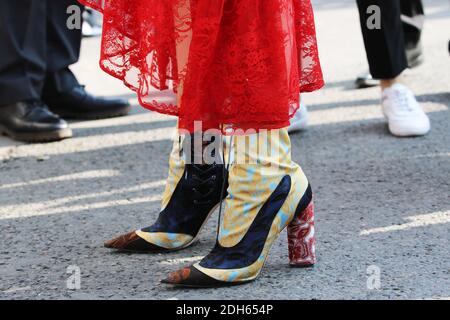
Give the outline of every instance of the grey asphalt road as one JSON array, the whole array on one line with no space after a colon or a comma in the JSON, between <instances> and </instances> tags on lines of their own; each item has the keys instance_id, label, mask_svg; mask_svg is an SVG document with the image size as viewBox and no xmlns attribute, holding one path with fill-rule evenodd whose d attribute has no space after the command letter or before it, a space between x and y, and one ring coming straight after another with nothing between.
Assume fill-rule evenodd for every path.
<instances>
[{"instance_id":1,"label":"grey asphalt road","mask_svg":"<svg viewBox=\"0 0 450 320\"><path fill-rule=\"evenodd\" d=\"M146 111L138 106L134 95L119 82L104 74L97 67L99 39L84 40L81 61L73 68L89 90L96 93L130 98L135 105L130 116L116 119L71 123L75 134L73 139L57 143L31 145L21 144L0 137L0 299L6 299L184 299L387 299L450 299L450 57L446 48L450 37L450 8L447 0L425 1L428 17L424 37L426 64L406 74L405 78L430 116L434 130L426 137L401 139L390 136L379 108L379 89L355 90L352 83L356 75L367 68L354 1L321 0L315 2L321 54L327 83L325 90L303 96L310 109L311 125L306 132L292 136L294 157L309 175L316 193L317 210L318 266L308 270L290 269L288 265L286 235L282 234L273 247L267 264L259 280L246 286L211 290L183 290L169 288L158 283L167 273L198 260L214 246L216 218L210 221L196 246L174 254L134 255L113 253L102 247L103 240L138 227L149 225L157 216L170 148L170 133L175 124L174 119ZM66 287L72 265L81 271L81 288L73 291ZM370 285L378 271L380 282L378 291Z\"/></svg>"}]
</instances>

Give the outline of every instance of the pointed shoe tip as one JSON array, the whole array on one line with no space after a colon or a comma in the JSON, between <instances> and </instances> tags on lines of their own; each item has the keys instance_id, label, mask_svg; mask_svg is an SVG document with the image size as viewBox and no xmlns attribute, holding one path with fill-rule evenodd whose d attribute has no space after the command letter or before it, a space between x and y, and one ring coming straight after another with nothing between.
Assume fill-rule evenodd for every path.
<instances>
[{"instance_id":1,"label":"pointed shoe tip","mask_svg":"<svg viewBox=\"0 0 450 320\"><path fill-rule=\"evenodd\" d=\"M126 234L122 235L118 237L104 242L104 247L110 249L124 249L131 243L136 240L137 236L135 231L133 231Z\"/></svg>"},{"instance_id":2,"label":"pointed shoe tip","mask_svg":"<svg viewBox=\"0 0 450 320\"><path fill-rule=\"evenodd\" d=\"M165 278L161 280L161 283L165 284L174 285L188 285L190 284L190 280L191 274L193 267L188 267L172 272Z\"/></svg>"},{"instance_id":3,"label":"pointed shoe tip","mask_svg":"<svg viewBox=\"0 0 450 320\"><path fill-rule=\"evenodd\" d=\"M234 282L226 282L215 279L198 270L198 269L192 266L170 273L168 277L162 280L161 279L161 283L166 284L183 287L194 288L214 288L232 286L242 284L249 282L250 281Z\"/></svg>"},{"instance_id":4,"label":"pointed shoe tip","mask_svg":"<svg viewBox=\"0 0 450 320\"><path fill-rule=\"evenodd\" d=\"M110 249L114 249L113 242L114 241L109 240L107 241L105 241L103 245L104 247Z\"/></svg>"},{"instance_id":5,"label":"pointed shoe tip","mask_svg":"<svg viewBox=\"0 0 450 320\"><path fill-rule=\"evenodd\" d=\"M176 283L172 283L169 278L167 278L160 280L160 283L165 284L167 284L172 285Z\"/></svg>"}]
</instances>

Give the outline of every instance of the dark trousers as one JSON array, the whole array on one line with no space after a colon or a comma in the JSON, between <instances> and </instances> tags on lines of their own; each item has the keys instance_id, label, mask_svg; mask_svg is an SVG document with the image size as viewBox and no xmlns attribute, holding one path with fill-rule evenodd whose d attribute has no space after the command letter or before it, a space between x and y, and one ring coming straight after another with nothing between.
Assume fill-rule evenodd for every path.
<instances>
[{"instance_id":1,"label":"dark trousers","mask_svg":"<svg viewBox=\"0 0 450 320\"><path fill-rule=\"evenodd\" d=\"M31 99L40 99L45 95L54 95L69 90L79 84L68 67L79 59L81 39L81 30L68 30L67 25L68 14L66 9L72 5L76 5L76 0L0 0L0 106Z\"/></svg>"},{"instance_id":2,"label":"dark trousers","mask_svg":"<svg viewBox=\"0 0 450 320\"><path fill-rule=\"evenodd\" d=\"M421 24L421 18L425 14L421 0L357 0L366 52L372 76L377 79L391 79L396 77L402 73L408 66L407 52L417 49L420 45L420 41L422 29ZM377 5L381 10L381 29L374 29L372 30L367 27L367 20L371 14L367 13L368 6Z\"/></svg>"}]
</instances>

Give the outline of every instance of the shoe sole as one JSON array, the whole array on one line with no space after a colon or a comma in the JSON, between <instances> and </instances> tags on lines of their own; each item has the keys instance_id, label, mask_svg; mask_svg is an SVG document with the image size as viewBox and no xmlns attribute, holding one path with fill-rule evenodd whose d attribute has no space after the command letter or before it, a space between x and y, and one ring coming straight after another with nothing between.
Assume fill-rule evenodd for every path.
<instances>
[{"instance_id":1,"label":"shoe sole","mask_svg":"<svg viewBox=\"0 0 450 320\"><path fill-rule=\"evenodd\" d=\"M47 132L25 133L15 133L5 128L0 126L0 135L3 135L17 141L32 143L42 143L59 141L73 137L72 131L70 128L52 131Z\"/></svg>"},{"instance_id":2,"label":"shoe sole","mask_svg":"<svg viewBox=\"0 0 450 320\"><path fill-rule=\"evenodd\" d=\"M172 288L176 288L181 289L185 288L190 289L207 289L222 288L239 286L247 284L256 280L256 279L252 280L249 280L237 282L232 282L220 283L222 284L216 286L198 285L177 284L174 284L161 281L161 283L168 286Z\"/></svg>"},{"instance_id":3,"label":"shoe sole","mask_svg":"<svg viewBox=\"0 0 450 320\"><path fill-rule=\"evenodd\" d=\"M70 120L97 120L111 118L119 117L128 115L131 109L131 105L122 109L118 110L114 112L109 111L101 112L78 113L66 112L62 110L52 108L51 111L58 115L62 118Z\"/></svg>"},{"instance_id":4,"label":"shoe sole","mask_svg":"<svg viewBox=\"0 0 450 320\"><path fill-rule=\"evenodd\" d=\"M390 129L389 130L390 132L393 136L402 138L406 138L411 137L411 138L415 137L419 137L426 136L430 131L430 130L418 132L404 131L403 132L399 131L394 131Z\"/></svg>"},{"instance_id":5,"label":"shoe sole","mask_svg":"<svg viewBox=\"0 0 450 320\"><path fill-rule=\"evenodd\" d=\"M368 80L366 79L358 78L355 82L356 88L358 89L362 89L375 87L380 85L380 81L375 79Z\"/></svg>"},{"instance_id":6,"label":"shoe sole","mask_svg":"<svg viewBox=\"0 0 450 320\"><path fill-rule=\"evenodd\" d=\"M431 124L429 124L419 129L417 128L413 129L401 128L396 127L392 125L388 122L388 129L390 133L394 136L402 138L413 137L419 137L427 135L431 130Z\"/></svg>"}]
</instances>

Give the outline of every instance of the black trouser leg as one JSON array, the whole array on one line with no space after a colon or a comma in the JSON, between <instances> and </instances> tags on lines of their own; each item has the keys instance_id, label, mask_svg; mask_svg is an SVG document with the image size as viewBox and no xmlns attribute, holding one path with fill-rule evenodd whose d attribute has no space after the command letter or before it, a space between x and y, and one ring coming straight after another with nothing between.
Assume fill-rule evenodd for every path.
<instances>
[{"instance_id":1,"label":"black trouser leg","mask_svg":"<svg viewBox=\"0 0 450 320\"><path fill-rule=\"evenodd\" d=\"M47 0L2 0L0 3L0 106L11 104L21 101L31 99L40 99L46 70L46 23L45 21Z\"/></svg>"},{"instance_id":2,"label":"black trouser leg","mask_svg":"<svg viewBox=\"0 0 450 320\"><path fill-rule=\"evenodd\" d=\"M78 61L79 57L82 36L81 29L70 30L67 26L67 20L70 16L67 12L67 8L74 5L83 8L77 4L77 0L48 0L47 21L47 32L48 38L47 45L48 49L47 62L47 74L45 82L44 96L54 96L69 90L78 85L78 81L69 68L70 65Z\"/></svg>"},{"instance_id":3,"label":"black trouser leg","mask_svg":"<svg viewBox=\"0 0 450 320\"><path fill-rule=\"evenodd\" d=\"M404 17L403 26L405 37L405 44L406 50L418 48L416 47L420 45L423 23L424 13L423 5L421 0L401 0L401 12Z\"/></svg>"},{"instance_id":4,"label":"black trouser leg","mask_svg":"<svg viewBox=\"0 0 450 320\"><path fill-rule=\"evenodd\" d=\"M391 79L396 77L404 71L407 67L407 60L405 52L405 43L404 32L401 20L401 9L400 0L357 0L360 16L361 24L365 46L371 74L375 79ZM367 26L367 21L369 17L367 13L367 8L372 5L378 5L381 9L381 29L369 29Z\"/></svg>"}]
</instances>

